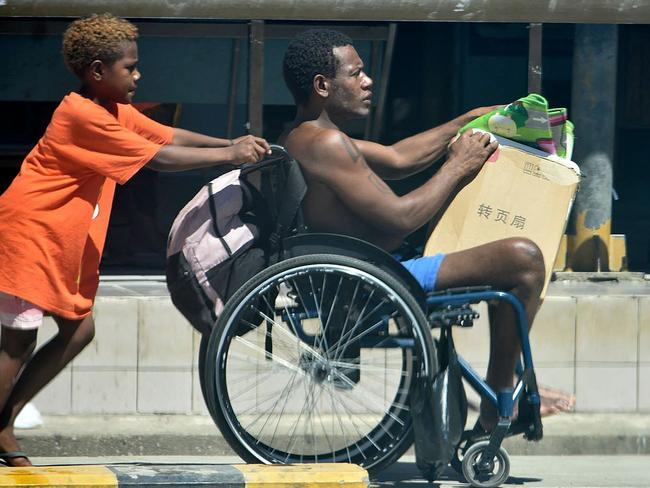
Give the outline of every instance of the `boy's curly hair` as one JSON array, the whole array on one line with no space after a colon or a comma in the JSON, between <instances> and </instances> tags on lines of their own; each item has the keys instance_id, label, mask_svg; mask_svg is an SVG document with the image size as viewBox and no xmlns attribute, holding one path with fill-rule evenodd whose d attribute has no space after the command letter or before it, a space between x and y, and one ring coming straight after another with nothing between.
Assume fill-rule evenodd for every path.
<instances>
[{"instance_id":1,"label":"boy's curly hair","mask_svg":"<svg viewBox=\"0 0 650 488\"><path fill-rule=\"evenodd\" d=\"M333 52L333 48L354 44L348 36L337 31L325 29L311 29L300 34L290 42L284 56L283 65L283 73L286 84L298 104L307 102L311 93L314 76L321 74L329 78L335 77L338 66L338 62Z\"/></svg>"},{"instance_id":2,"label":"boy's curly hair","mask_svg":"<svg viewBox=\"0 0 650 488\"><path fill-rule=\"evenodd\" d=\"M94 14L72 22L63 35L63 54L64 60L69 69L75 73L78 77L82 77L85 70L93 61L98 59L108 64L112 64L123 55L124 42L135 41L138 37L138 28L128 21L108 13L103 14Z\"/></svg>"}]
</instances>

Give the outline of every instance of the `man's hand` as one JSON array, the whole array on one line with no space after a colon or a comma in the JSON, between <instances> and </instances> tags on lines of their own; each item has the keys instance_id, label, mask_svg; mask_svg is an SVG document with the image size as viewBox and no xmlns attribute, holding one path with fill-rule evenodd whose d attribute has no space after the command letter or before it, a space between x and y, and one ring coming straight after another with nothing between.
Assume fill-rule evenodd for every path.
<instances>
[{"instance_id":1,"label":"man's hand","mask_svg":"<svg viewBox=\"0 0 650 488\"><path fill-rule=\"evenodd\" d=\"M479 107L469 111L465 114L466 118L470 121L482 116L483 115L499 108L503 107L505 105L495 105L489 106Z\"/></svg>"},{"instance_id":2,"label":"man's hand","mask_svg":"<svg viewBox=\"0 0 650 488\"><path fill-rule=\"evenodd\" d=\"M233 146L230 147L233 152L233 160L236 164L253 163L258 162L271 152L270 146L266 140L262 138L250 135L245 135L233 140Z\"/></svg>"},{"instance_id":3,"label":"man's hand","mask_svg":"<svg viewBox=\"0 0 650 488\"><path fill-rule=\"evenodd\" d=\"M465 177L470 176L479 171L485 162L496 149L498 146L498 142L490 142L490 133L468 130L461 135L449 148L447 162L444 164L449 168L459 172L460 177Z\"/></svg>"}]
</instances>

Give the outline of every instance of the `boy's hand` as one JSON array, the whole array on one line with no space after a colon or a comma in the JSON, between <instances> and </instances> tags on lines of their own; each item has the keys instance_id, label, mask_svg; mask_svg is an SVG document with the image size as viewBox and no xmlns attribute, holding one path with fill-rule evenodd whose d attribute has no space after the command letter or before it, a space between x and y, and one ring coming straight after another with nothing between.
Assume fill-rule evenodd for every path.
<instances>
[{"instance_id":1,"label":"boy's hand","mask_svg":"<svg viewBox=\"0 0 650 488\"><path fill-rule=\"evenodd\" d=\"M268 143L265 139L251 135L245 135L233 140L233 144L232 148L233 152L233 159L236 164L251 163L259 162L261 160L267 155L272 152Z\"/></svg>"},{"instance_id":2,"label":"boy's hand","mask_svg":"<svg viewBox=\"0 0 650 488\"><path fill-rule=\"evenodd\" d=\"M469 176L477 172L498 146L498 141L490 142L490 134L485 132L479 131L468 130L461 135L449 148L448 157L446 165L458 172L461 177Z\"/></svg>"}]
</instances>

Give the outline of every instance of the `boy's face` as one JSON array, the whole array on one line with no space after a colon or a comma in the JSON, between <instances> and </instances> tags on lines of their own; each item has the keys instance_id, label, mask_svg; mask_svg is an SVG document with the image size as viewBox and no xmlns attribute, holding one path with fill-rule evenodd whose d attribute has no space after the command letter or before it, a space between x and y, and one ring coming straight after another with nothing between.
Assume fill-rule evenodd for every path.
<instances>
[{"instance_id":1,"label":"boy's face","mask_svg":"<svg viewBox=\"0 0 650 488\"><path fill-rule=\"evenodd\" d=\"M141 76L137 68L138 58L138 51L136 42L130 41L124 43L123 56L110 65L104 63L102 69L100 81L95 86L98 98L118 103L131 103L137 87L137 83Z\"/></svg>"}]
</instances>

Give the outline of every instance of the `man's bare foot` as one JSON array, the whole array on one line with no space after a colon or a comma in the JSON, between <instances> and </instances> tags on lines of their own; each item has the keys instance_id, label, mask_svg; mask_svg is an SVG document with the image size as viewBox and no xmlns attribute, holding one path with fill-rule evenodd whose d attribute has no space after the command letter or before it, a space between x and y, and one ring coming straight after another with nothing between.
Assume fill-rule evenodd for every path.
<instances>
[{"instance_id":1,"label":"man's bare foot","mask_svg":"<svg viewBox=\"0 0 650 488\"><path fill-rule=\"evenodd\" d=\"M575 403L575 397L567 392L540 385L538 388L541 402L540 407L540 413L543 418L557 413L572 411Z\"/></svg>"},{"instance_id":2,"label":"man's bare foot","mask_svg":"<svg viewBox=\"0 0 650 488\"><path fill-rule=\"evenodd\" d=\"M539 385L538 390L540 397L540 411L541 417L547 417L558 413L571 411L575 403L575 397L567 392ZM486 432L491 432L497 424L497 417L496 408L490 403L482 401L480 407L480 414L479 421L481 425ZM514 404L512 420L516 420L518 412L518 405Z\"/></svg>"},{"instance_id":3,"label":"man's bare foot","mask_svg":"<svg viewBox=\"0 0 650 488\"><path fill-rule=\"evenodd\" d=\"M0 433L0 459L8 466L14 467L23 466L32 466L32 464L26 456L20 451L20 447L13 433L13 429L9 427L5 427Z\"/></svg>"}]
</instances>

